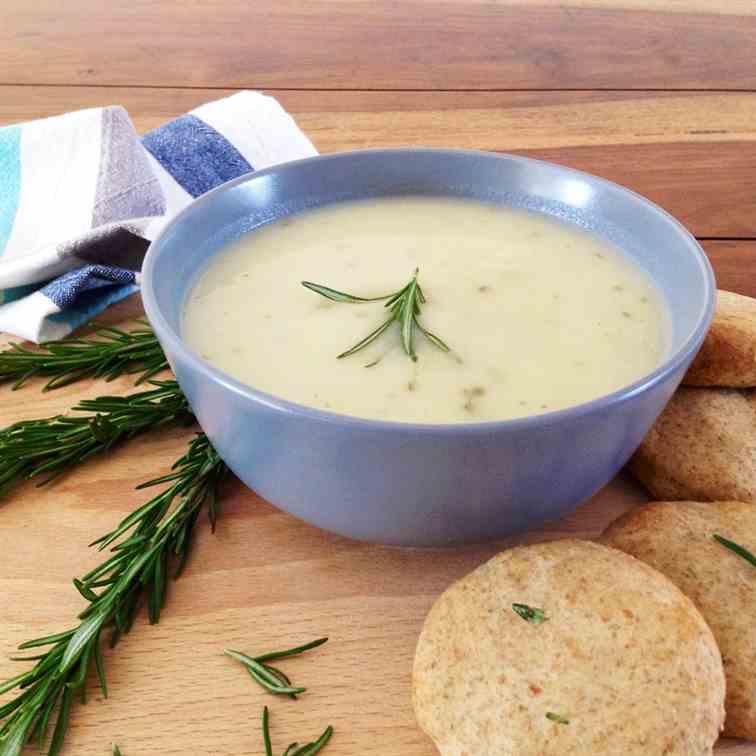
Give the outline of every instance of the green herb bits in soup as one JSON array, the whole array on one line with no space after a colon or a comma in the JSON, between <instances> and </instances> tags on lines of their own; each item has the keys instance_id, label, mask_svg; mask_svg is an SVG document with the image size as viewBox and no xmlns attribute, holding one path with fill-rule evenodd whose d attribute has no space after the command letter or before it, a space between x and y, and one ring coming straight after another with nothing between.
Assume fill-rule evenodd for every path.
<instances>
[{"instance_id":1,"label":"green herb bits in soup","mask_svg":"<svg viewBox=\"0 0 756 756\"><path fill-rule=\"evenodd\" d=\"M184 339L208 362L254 388L300 404L363 418L424 423L453 423L501 420L553 411L598 398L635 381L658 367L668 347L670 325L664 301L648 276L624 254L596 236L550 216L459 199L424 197L405 197L343 203L285 218L245 235L213 258L187 299L183 325Z\"/></svg>"}]
</instances>

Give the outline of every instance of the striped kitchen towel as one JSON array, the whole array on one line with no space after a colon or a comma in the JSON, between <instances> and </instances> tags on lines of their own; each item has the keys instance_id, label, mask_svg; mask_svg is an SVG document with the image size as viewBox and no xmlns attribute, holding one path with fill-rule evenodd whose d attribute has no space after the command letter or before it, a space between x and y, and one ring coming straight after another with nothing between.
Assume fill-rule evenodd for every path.
<instances>
[{"instance_id":1,"label":"striped kitchen towel","mask_svg":"<svg viewBox=\"0 0 756 756\"><path fill-rule=\"evenodd\" d=\"M169 219L194 198L232 178L282 162L315 155L315 148L275 99L248 90L202 106L150 132L140 140L124 108L116 106L81 111L0 129L0 330L34 341L60 339L109 305L138 290L140 265L151 240Z\"/></svg>"}]
</instances>

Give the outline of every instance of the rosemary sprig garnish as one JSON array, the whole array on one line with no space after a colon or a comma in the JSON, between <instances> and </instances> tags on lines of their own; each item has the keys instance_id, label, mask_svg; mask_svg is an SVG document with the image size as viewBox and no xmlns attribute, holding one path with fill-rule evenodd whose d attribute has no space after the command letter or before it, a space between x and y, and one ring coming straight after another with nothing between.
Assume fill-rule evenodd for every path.
<instances>
[{"instance_id":1,"label":"rosemary sprig garnish","mask_svg":"<svg viewBox=\"0 0 756 756\"><path fill-rule=\"evenodd\" d=\"M286 695L293 699L297 699L297 695L305 692L306 688L293 686L288 676L280 670L267 663L267 662L297 655L318 647L327 642L328 638L324 637L300 646L280 652L271 652L253 657L231 649L226 649L224 653L243 664L251 677L267 691L277 695Z\"/></svg>"},{"instance_id":2,"label":"rosemary sprig garnish","mask_svg":"<svg viewBox=\"0 0 756 756\"><path fill-rule=\"evenodd\" d=\"M570 723L569 719L559 714L552 712L547 712L545 716L549 720L559 724L566 725Z\"/></svg>"},{"instance_id":3,"label":"rosemary sprig garnish","mask_svg":"<svg viewBox=\"0 0 756 756\"><path fill-rule=\"evenodd\" d=\"M513 611L523 619L533 624L540 624L548 619L543 610L520 603L513 603L512 606Z\"/></svg>"},{"instance_id":4,"label":"rosemary sprig garnish","mask_svg":"<svg viewBox=\"0 0 756 756\"><path fill-rule=\"evenodd\" d=\"M321 751L332 737L333 731L333 727L329 725L316 741L311 742L301 746L296 742L290 744L284 752L282 756L313 756ZM265 751L265 756L273 756L272 746L269 727L269 711L266 705L263 710L262 719L262 728L263 740Z\"/></svg>"},{"instance_id":5,"label":"rosemary sprig garnish","mask_svg":"<svg viewBox=\"0 0 756 756\"><path fill-rule=\"evenodd\" d=\"M144 321L138 321L138 327L128 331L113 327L101 327L88 338L70 338L59 341L41 343L37 349L26 348L17 343L10 344L10 349L0 352L0 382L14 381L13 390L17 389L34 376L51 377L42 389L46 391L61 387L85 378L104 378L107 382L125 374L138 374L135 384L143 383L167 367L168 363L161 347L151 328Z\"/></svg>"},{"instance_id":6,"label":"rosemary sprig garnish","mask_svg":"<svg viewBox=\"0 0 756 756\"><path fill-rule=\"evenodd\" d=\"M752 565L756 567L756 557L752 553L742 546L722 536L716 534L712 537L722 545L729 549Z\"/></svg>"},{"instance_id":7,"label":"rosemary sprig garnish","mask_svg":"<svg viewBox=\"0 0 756 756\"><path fill-rule=\"evenodd\" d=\"M20 649L50 647L45 653L24 659L35 663L31 669L0 684L0 694L16 689L21 692L0 710L0 756L18 756L27 741L37 738L42 743L56 705L58 713L48 752L49 756L56 756L61 749L67 728L72 699L76 691L83 693L88 671L94 666L104 697L107 689L101 646L102 634L110 629L110 643L113 647L123 634L129 632L142 599L146 597L150 622L157 623L166 600L169 570L175 562L177 578L188 559L195 525L203 507L207 506L211 521L215 523L217 489L227 469L204 434L199 434L189 444L186 454L177 461L169 474L143 484L140 488L165 483L171 484L123 520L113 531L94 542L101 550L110 546L110 556L83 577L74 581L74 585L89 604L79 616L80 623L69 630L21 644Z\"/></svg>"},{"instance_id":8,"label":"rosemary sprig garnish","mask_svg":"<svg viewBox=\"0 0 756 756\"><path fill-rule=\"evenodd\" d=\"M149 382L154 388L125 396L105 396L80 402L71 411L85 414L75 416L61 415L37 420L21 421L0 430L0 496L7 494L15 485L25 479L42 478L39 485L43 485L96 454L108 450L118 443L145 431L192 418L188 403L175 380Z\"/></svg>"},{"instance_id":9,"label":"rosemary sprig garnish","mask_svg":"<svg viewBox=\"0 0 756 756\"><path fill-rule=\"evenodd\" d=\"M401 289L393 293L376 297L366 298L360 297L308 281L301 282L304 287L333 301L341 303L361 304L386 300L384 307L389 309L390 315L382 324L355 345L338 355L338 359L349 356L365 348L387 330L395 322L399 322L402 346L405 352L413 361L417 360L414 344L414 335L415 329L419 330L430 342L443 351L447 352L451 350L444 341L421 325L418 319L421 313L421 305L426 303L426 298L418 281L419 269L415 268L413 278Z\"/></svg>"}]
</instances>

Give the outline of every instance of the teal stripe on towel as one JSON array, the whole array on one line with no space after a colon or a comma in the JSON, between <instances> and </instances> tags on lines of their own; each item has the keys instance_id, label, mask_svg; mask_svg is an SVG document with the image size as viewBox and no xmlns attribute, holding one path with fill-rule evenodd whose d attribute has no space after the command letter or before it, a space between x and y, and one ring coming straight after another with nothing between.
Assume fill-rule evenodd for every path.
<instances>
[{"instance_id":1,"label":"teal stripe on towel","mask_svg":"<svg viewBox=\"0 0 756 756\"><path fill-rule=\"evenodd\" d=\"M10 237L18 206L21 183L21 162L20 158L21 126L11 126L0 129L0 175L2 179L2 186L0 190L0 256L3 253Z\"/></svg>"},{"instance_id":2,"label":"teal stripe on towel","mask_svg":"<svg viewBox=\"0 0 756 756\"><path fill-rule=\"evenodd\" d=\"M48 320L59 323L66 323L72 330L83 324L112 304L121 300L139 290L139 286L132 284L121 284L108 287L104 295L102 289L97 289L86 292L80 297L78 302L62 311L47 316Z\"/></svg>"}]
</instances>

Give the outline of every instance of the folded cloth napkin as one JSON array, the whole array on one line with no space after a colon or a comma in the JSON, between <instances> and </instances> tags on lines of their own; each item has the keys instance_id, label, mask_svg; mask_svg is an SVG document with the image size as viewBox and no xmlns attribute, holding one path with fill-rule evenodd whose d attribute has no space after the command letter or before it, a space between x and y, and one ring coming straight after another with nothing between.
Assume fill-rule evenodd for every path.
<instances>
[{"instance_id":1,"label":"folded cloth napkin","mask_svg":"<svg viewBox=\"0 0 756 756\"><path fill-rule=\"evenodd\" d=\"M168 220L191 200L231 178L278 163L317 154L313 146L275 99L247 90L204 105L152 131L140 140L125 110L119 106L90 109L0 129L0 330L37 342L61 338L108 306L137 290L142 260L151 240Z\"/></svg>"}]
</instances>

